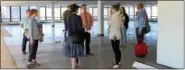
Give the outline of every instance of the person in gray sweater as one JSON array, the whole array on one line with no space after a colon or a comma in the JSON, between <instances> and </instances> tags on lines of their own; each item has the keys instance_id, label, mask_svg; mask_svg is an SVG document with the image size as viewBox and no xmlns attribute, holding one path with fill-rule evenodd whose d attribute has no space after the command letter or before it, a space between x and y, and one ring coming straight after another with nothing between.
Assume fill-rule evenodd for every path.
<instances>
[{"instance_id":1,"label":"person in gray sweater","mask_svg":"<svg viewBox=\"0 0 185 70\"><path fill-rule=\"evenodd\" d=\"M31 12L31 18L30 16L28 23L29 21L29 25L27 33L27 38L28 36L30 47L29 45L30 49L29 56L28 57L28 61L27 68L32 68L36 66L39 66L41 64L37 63L36 58L37 51L38 47L39 40L42 36L43 33L42 32L39 26L41 25L37 22L36 18L38 15L38 11L36 9L32 9Z\"/></svg>"}]
</instances>

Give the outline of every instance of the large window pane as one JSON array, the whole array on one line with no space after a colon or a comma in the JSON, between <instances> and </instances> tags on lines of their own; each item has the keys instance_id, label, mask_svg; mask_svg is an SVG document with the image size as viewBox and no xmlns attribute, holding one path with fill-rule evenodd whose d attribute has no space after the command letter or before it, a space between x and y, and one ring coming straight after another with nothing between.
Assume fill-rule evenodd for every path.
<instances>
[{"instance_id":1,"label":"large window pane","mask_svg":"<svg viewBox=\"0 0 185 70\"><path fill-rule=\"evenodd\" d=\"M28 9L28 7L21 7L21 18L23 18L27 16L26 13L26 12Z\"/></svg>"},{"instance_id":2,"label":"large window pane","mask_svg":"<svg viewBox=\"0 0 185 70\"><path fill-rule=\"evenodd\" d=\"M63 15L64 11L68 10L67 9L67 7L61 7L61 11L62 17L63 19Z\"/></svg>"},{"instance_id":3,"label":"large window pane","mask_svg":"<svg viewBox=\"0 0 185 70\"><path fill-rule=\"evenodd\" d=\"M30 6L30 9L37 9L37 6Z\"/></svg>"},{"instance_id":4,"label":"large window pane","mask_svg":"<svg viewBox=\"0 0 185 70\"><path fill-rule=\"evenodd\" d=\"M60 8L54 8L54 15L56 20L60 20Z\"/></svg>"},{"instance_id":5,"label":"large window pane","mask_svg":"<svg viewBox=\"0 0 185 70\"><path fill-rule=\"evenodd\" d=\"M157 14L157 6L152 6L152 18L155 18L156 19L158 15Z\"/></svg>"},{"instance_id":6,"label":"large window pane","mask_svg":"<svg viewBox=\"0 0 185 70\"><path fill-rule=\"evenodd\" d=\"M128 7L125 7L125 10L128 15L129 13L129 11L128 13L129 9Z\"/></svg>"},{"instance_id":7,"label":"large window pane","mask_svg":"<svg viewBox=\"0 0 185 70\"><path fill-rule=\"evenodd\" d=\"M109 8L104 8L104 18L108 18L109 12Z\"/></svg>"},{"instance_id":8,"label":"large window pane","mask_svg":"<svg viewBox=\"0 0 185 70\"><path fill-rule=\"evenodd\" d=\"M11 12L12 16L10 17L12 17L12 21L20 21L20 11L19 7L11 7Z\"/></svg>"},{"instance_id":9,"label":"large window pane","mask_svg":"<svg viewBox=\"0 0 185 70\"><path fill-rule=\"evenodd\" d=\"M91 12L93 12L91 7L90 9L89 7L89 12L92 16L93 13Z\"/></svg>"},{"instance_id":10,"label":"large window pane","mask_svg":"<svg viewBox=\"0 0 185 70\"><path fill-rule=\"evenodd\" d=\"M134 18L134 12L135 14L134 10L134 7L129 7L129 12L130 18Z\"/></svg>"},{"instance_id":11,"label":"large window pane","mask_svg":"<svg viewBox=\"0 0 185 70\"><path fill-rule=\"evenodd\" d=\"M40 7L39 11L40 9L40 20L46 20L45 17L46 17L45 12L46 14L45 9L47 8L43 7Z\"/></svg>"},{"instance_id":12,"label":"large window pane","mask_svg":"<svg viewBox=\"0 0 185 70\"><path fill-rule=\"evenodd\" d=\"M51 14L52 10L51 12L51 8L46 8L47 15L46 13L47 20L51 20L52 15Z\"/></svg>"},{"instance_id":13,"label":"large window pane","mask_svg":"<svg viewBox=\"0 0 185 70\"><path fill-rule=\"evenodd\" d=\"M149 19L151 19L151 9L150 8L152 7L145 7L145 9L147 13Z\"/></svg>"},{"instance_id":14,"label":"large window pane","mask_svg":"<svg viewBox=\"0 0 185 70\"><path fill-rule=\"evenodd\" d=\"M98 9L97 8L93 8L93 16L98 16Z\"/></svg>"},{"instance_id":15,"label":"large window pane","mask_svg":"<svg viewBox=\"0 0 185 70\"><path fill-rule=\"evenodd\" d=\"M2 17L2 21L4 22L5 21L10 21L10 7L1 7L2 12L1 10L2 15L1 13Z\"/></svg>"}]
</instances>

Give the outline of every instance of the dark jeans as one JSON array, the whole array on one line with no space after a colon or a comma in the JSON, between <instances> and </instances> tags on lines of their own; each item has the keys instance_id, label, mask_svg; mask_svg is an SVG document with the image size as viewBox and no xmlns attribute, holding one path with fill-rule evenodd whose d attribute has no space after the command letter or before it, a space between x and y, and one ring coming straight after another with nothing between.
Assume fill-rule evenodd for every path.
<instances>
[{"instance_id":1,"label":"dark jeans","mask_svg":"<svg viewBox=\"0 0 185 70\"><path fill-rule=\"evenodd\" d=\"M146 32L146 28L144 27L143 29L142 27L141 34L139 34L139 28L136 28L136 33L137 41L138 43L142 43L144 40L144 36Z\"/></svg>"},{"instance_id":2,"label":"dark jeans","mask_svg":"<svg viewBox=\"0 0 185 70\"><path fill-rule=\"evenodd\" d=\"M26 36L24 35L26 34L23 34L22 47L22 52L25 52L26 50L26 45L28 40Z\"/></svg>"},{"instance_id":3,"label":"dark jeans","mask_svg":"<svg viewBox=\"0 0 185 70\"><path fill-rule=\"evenodd\" d=\"M91 34L89 32L85 32L84 36L85 34L85 45L86 51L85 52L86 54L90 54L90 46L91 38Z\"/></svg>"},{"instance_id":4,"label":"dark jeans","mask_svg":"<svg viewBox=\"0 0 185 70\"><path fill-rule=\"evenodd\" d=\"M111 40L112 48L115 55L116 66L117 65L118 65L121 60L121 52L119 47L120 41L121 40Z\"/></svg>"},{"instance_id":5,"label":"dark jeans","mask_svg":"<svg viewBox=\"0 0 185 70\"><path fill-rule=\"evenodd\" d=\"M29 57L28 55L28 62L32 62L32 60L36 60L36 56L38 47L38 40L34 40L33 45L28 46L30 47Z\"/></svg>"}]
</instances>

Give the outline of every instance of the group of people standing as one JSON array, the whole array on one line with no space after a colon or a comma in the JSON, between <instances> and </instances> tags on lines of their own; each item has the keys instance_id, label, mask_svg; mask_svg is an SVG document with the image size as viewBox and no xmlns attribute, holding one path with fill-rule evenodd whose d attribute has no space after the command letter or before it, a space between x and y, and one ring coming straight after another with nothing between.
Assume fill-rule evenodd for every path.
<instances>
[{"instance_id":1,"label":"group of people standing","mask_svg":"<svg viewBox=\"0 0 185 70\"><path fill-rule=\"evenodd\" d=\"M125 46L123 47L127 46L125 45L127 41L127 37L126 32L127 32L129 19L128 16L125 11L124 7L121 7L120 9L120 5L119 3L111 6L110 15L108 23L109 27L108 31L109 33L109 38L111 41L112 46L114 54L115 54L115 62L116 62L113 66L113 68L119 68L121 63L121 52L119 47L121 46ZM150 31L150 29L148 17L146 11L143 7L144 7L142 3L140 1L137 5L137 9L135 22L134 22L136 30L136 34L137 42L135 42L140 44L144 43L144 35Z\"/></svg>"},{"instance_id":2,"label":"group of people standing","mask_svg":"<svg viewBox=\"0 0 185 70\"><path fill-rule=\"evenodd\" d=\"M77 14L80 7L76 4L72 4L67 6L67 10L63 13L64 22L65 26L65 39L64 54L65 56L70 58L71 60L72 68L77 68L79 65L79 58L84 56L84 49L85 51L85 55L93 55L93 54L90 49L91 36L90 31L93 25L93 19L90 13L86 11L86 5L84 4L81 5L81 8L80 15ZM127 42L127 37L126 33L128 28L129 19L128 15L127 15L124 7L120 7L120 5L119 3L111 6L110 15L108 20L108 24L109 28L108 28L110 43L111 41L113 51L115 56L115 63L113 66L113 68L119 68L121 63L121 54L120 47L125 47ZM38 16L38 11L35 9L31 9L33 10L27 10L27 17L21 21L21 26L24 30L23 38L22 49L23 54L26 54L25 50L26 46L26 42L29 41L29 46L30 44L29 50L29 54L27 67L30 68L40 65L36 60L36 54L38 46L38 42L40 41L41 43L43 40L43 35L44 37L42 30L42 25L37 21L36 17ZM138 11L136 13L136 18L135 22L136 26L136 31L137 43L142 43L144 39L144 34L147 33L148 29L147 25L145 24L148 20L146 12L143 8L143 4L142 3L138 3L137 7Z\"/></svg>"}]
</instances>

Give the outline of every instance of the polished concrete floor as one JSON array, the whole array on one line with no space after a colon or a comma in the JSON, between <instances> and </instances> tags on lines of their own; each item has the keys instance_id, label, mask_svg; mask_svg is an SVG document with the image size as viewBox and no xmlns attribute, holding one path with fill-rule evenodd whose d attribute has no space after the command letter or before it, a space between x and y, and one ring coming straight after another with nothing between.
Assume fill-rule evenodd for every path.
<instances>
[{"instance_id":1,"label":"polished concrete floor","mask_svg":"<svg viewBox=\"0 0 185 70\"><path fill-rule=\"evenodd\" d=\"M39 68L71 68L70 64L70 60L64 56L62 52L63 46L63 36L64 34L62 30L63 30L64 26L62 23L56 23L56 25L53 29L50 24L44 24L44 32L45 36L44 39L45 41L44 42L39 44L39 48L37 58L38 62L42 64ZM105 21L104 30L105 37L99 37L97 36L98 32L98 23L95 21L91 32L92 36L91 46L92 52L96 55L81 58L80 61L80 68L109 68L114 60L114 57L112 49L109 41L107 36L108 34L107 30L108 26L107 25L107 21ZM136 58L134 55L133 47L135 43L135 30L133 26L134 23L132 21L129 23L128 36L128 43L126 48L121 48L122 54L122 64L121 68L133 68L132 66L133 62L137 60L140 61L145 62L156 63L156 47L157 39L156 41L157 35L157 24L156 22L152 22L150 23L151 27L151 32L146 35L146 41L148 45L149 53L146 57L147 58ZM22 36L22 30L21 30L19 25L4 25L3 28L12 36L8 37L5 37L4 40L9 49L10 53L18 68L25 68L25 64L27 63L27 55L22 55L21 48Z\"/></svg>"}]
</instances>

